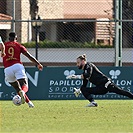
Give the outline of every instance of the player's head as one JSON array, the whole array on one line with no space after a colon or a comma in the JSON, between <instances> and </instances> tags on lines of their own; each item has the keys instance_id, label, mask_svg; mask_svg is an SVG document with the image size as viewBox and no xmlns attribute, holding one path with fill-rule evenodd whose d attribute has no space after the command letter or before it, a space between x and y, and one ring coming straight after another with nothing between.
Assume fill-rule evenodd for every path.
<instances>
[{"instance_id":1,"label":"player's head","mask_svg":"<svg viewBox=\"0 0 133 133\"><path fill-rule=\"evenodd\" d=\"M79 69L83 69L86 63L86 59L87 61L86 56L85 54L82 55L77 58L77 66Z\"/></svg>"},{"instance_id":2,"label":"player's head","mask_svg":"<svg viewBox=\"0 0 133 133\"><path fill-rule=\"evenodd\" d=\"M9 35L9 40L12 41L16 41L17 40L17 36L15 32L10 32Z\"/></svg>"}]
</instances>

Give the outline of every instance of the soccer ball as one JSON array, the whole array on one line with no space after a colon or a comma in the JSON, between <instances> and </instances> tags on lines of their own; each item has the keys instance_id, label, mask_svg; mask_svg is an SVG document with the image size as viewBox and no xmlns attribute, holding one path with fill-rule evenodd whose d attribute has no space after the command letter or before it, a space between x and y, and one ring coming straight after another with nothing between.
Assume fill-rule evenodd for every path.
<instances>
[{"instance_id":1,"label":"soccer ball","mask_svg":"<svg viewBox=\"0 0 133 133\"><path fill-rule=\"evenodd\" d=\"M20 106L22 104L21 101L21 97L19 95L15 95L12 100L13 102L16 106Z\"/></svg>"}]
</instances>

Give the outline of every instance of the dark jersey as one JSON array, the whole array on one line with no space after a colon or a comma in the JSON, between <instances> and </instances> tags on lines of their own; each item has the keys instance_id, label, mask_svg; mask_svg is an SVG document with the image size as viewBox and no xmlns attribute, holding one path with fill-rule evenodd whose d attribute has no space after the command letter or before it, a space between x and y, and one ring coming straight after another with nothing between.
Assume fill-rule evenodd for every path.
<instances>
[{"instance_id":1,"label":"dark jersey","mask_svg":"<svg viewBox=\"0 0 133 133\"><path fill-rule=\"evenodd\" d=\"M97 86L97 85L101 85L106 83L107 81L108 83L109 78L102 73L93 63L86 63L85 67L84 68L83 76L84 76L83 82L83 86L86 87L89 80L92 84L93 84Z\"/></svg>"}]
</instances>

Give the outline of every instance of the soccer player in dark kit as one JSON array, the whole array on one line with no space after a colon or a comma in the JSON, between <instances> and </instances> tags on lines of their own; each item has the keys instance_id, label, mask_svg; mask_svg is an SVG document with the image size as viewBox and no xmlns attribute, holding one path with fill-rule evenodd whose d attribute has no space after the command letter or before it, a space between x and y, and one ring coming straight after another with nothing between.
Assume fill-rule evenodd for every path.
<instances>
[{"instance_id":1,"label":"soccer player in dark kit","mask_svg":"<svg viewBox=\"0 0 133 133\"><path fill-rule=\"evenodd\" d=\"M85 53L84 55L79 56L77 59L77 66L78 68L83 70L83 74L79 75L70 75L66 78L71 79L83 79L83 84L80 89L78 89L74 88L75 92L74 93L77 98L81 92L83 92L82 93L86 99L90 101L90 103L86 106L89 107L97 107L98 105L94 100L91 94L98 95L103 95L107 93L108 92L112 92L121 95L126 96L132 99L133 99L133 94L127 91L123 90L115 84L112 81L112 80L105 75L92 63L88 63L87 60ZM88 80L89 81L96 86L94 87L87 87Z\"/></svg>"}]
</instances>

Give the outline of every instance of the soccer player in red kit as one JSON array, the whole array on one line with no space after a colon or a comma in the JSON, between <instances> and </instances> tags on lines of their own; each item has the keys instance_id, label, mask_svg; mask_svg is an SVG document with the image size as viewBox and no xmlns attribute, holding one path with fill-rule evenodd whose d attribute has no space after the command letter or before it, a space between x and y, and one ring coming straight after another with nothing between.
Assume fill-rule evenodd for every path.
<instances>
[{"instance_id":1,"label":"soccer player in red kit","mask_svg":"<svg viewBox=\"0 0 133 133\"><path fill-rule=\"evenodd\" d=\"M34 104L31 102L26 94L26 93L28 90L28 86L27 77L26 75L24 65L23 67L21 60L20 62L20 57L21 53L25 55L25 56L29 58L29 60L30 60L37 65L38 69L41 70L43 69L43 67L38 60L29 53L26 48L17 42L17 36L15 32L11 32L9 35L9 41L5 43L4 42L5 47L5 51L6 55L3 58L3 64L5 68L4 71L5 75L5 79L10 85L14 87L18 94L21 96L22 104L26 103L24 102L28 103L29 107L34 107Z\"/></svg>"}]
</instances>

